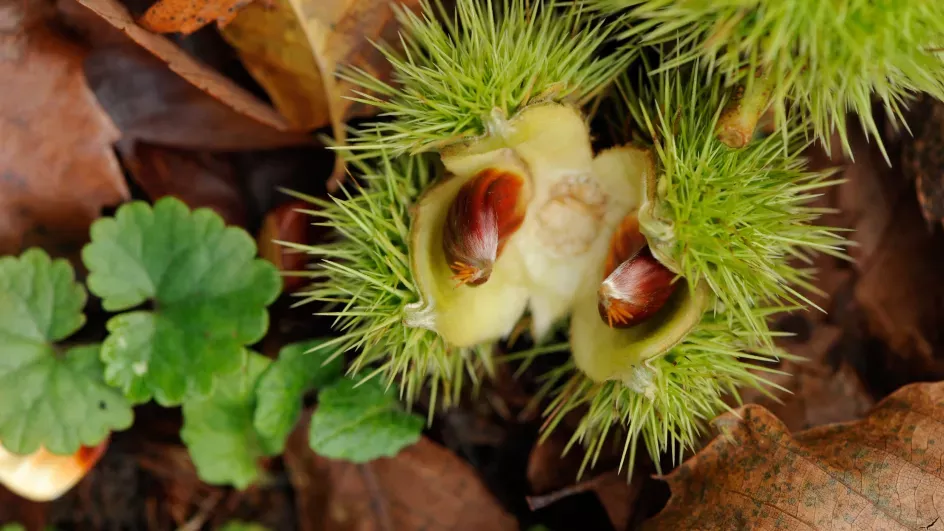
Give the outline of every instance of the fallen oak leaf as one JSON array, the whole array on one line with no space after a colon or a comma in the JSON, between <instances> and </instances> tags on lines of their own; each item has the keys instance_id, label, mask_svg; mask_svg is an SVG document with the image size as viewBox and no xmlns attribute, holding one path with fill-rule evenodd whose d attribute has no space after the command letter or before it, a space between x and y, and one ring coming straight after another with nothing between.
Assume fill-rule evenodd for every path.
<instances>
[{"instance_id":1,"label":"fallen oak leaf","mask_svg":"<svg viewBox=\"0 0 944 531\"><path fill-rule=\"evenodd\" d=\"M636 468L633 477L629 479L617 470L622 450L622 444L611 444L604 446L597 462L581 475L583 457L579 452L567 451L570 437L563 430L553 432L545 439L539 441L532 449L528 459L527 476L532 495L525 497L529 507L534 511L543 509L573 495L589 491L596 495L607 514L615 530L626 529L633 513L635 502L639 495L646 475L641 466ZM588 478L575 482L580 477Z\"/></svg>"},{"instance_id":2,"label":"fallen oak leaf","mask_svg":"<svg viewBox=\"0 0 944 531\"><path fill-rule=\"evenodd\" d=\"M297 18L289 0L274 0L272 8L268 9L260 4L250 5L225 28L220 31L225 40L236 49L245 67L270 96L276 108L291 122L302 129L314 129L332 123L330 110L324 100L325 85L317 58L309 47L305 30Z\"/></svg>"},{"instance_id":3,"label":"fallen oak leaf","mask_svg":"<svg viewBox=\"0 0 944 531\"><path fill-rule=\"evenodd\" d=\"M335 79L335 70L339 64L359 68L384 81L389 80L391 68L383 54L371 43L379 41L394 43L398 41L398 28L392 4L387 0L334 1L316 0L274 0L271 8L258 3L248 6L221 32L225 39L236 48L248 70L266 90L281 113L301 129L313 129L332 124L336 139L342 139L344 131L342 125L347 118L374 115L377 109L345 98L354 95L351 83ZM413 9L419 5L419 0L396 0L402 7Z\"/></svg>"},{"instance_id":4,"label":"fallen oak leaf","mask_svg":"<svg viewBox=\"0 0 944 531\"><path fill-rule=\"evenodd\" d=\"M857 419L865 415L875 403L852 366L848 362L831 359L835 354L834 349L841 348L844 334L843 330L836 326L820 323L814 325L805 341L800 338L783 338L778 344L798 359L782 358L776 369L782 372L771 374L765 377L789 391L771 396L754 389L748 389L741 393L741 402L761 405L777 416L790 431L796 431L826 424ZM728 403L734 408L738 405L732 397ZM795 319L805 319L798 315Z\"/></svg>"},{"instance_id":5,"label":"fallen oak leaf","mask_svg":"<svg viewBox=\"0 0 944 531\"><path fill-rule=\"evenodd\" d=\"M677 529L698 530L735 529L830 530L843 529L897 531L931 528L944 517L944 506L938 496L944 491L944 383L908 385L886 398L863 420L809 429L792 436L775 416L759 406L749 405L721 416L714 422L724 433L665 478L672 490L672 496L664 510L644 525L645 530Z\"/></svg>"},{"instance_id":6,"label":"fallen oak leaf","mask_svg":"<svg viewBox=\"0 0 944 531\"><path fill-rule=\"evenodd\" d=\"M117 0L77 0L83 5L96 13L124 33L136 43L165 62L170 69L195 86L239 112L278 131L290 131L294 128L288 121L269 106L229 79L207 67L183 51L169 39L149 31L137 25L127 9Z\"/></svg>"},{"instance_id":7,"label":"fallen oak leaf","mask_svg":"<svg viewBox=\"0 0 944 531\"><path fill-rule=\"evenodd\" d=\"M15 2L4 8L4 14L14 25L10 28L4 27L0 42L0 77L3 81L3 95L0 99L0 254L11 254L30 246L43 246L58 255L71 255L86 240L88 227L104 206L114 205L128 198L129 193L112 147L121 135L88 89L81 65L87 51L48 28L36 2Z\"/></svg>"},{"instance_id":8,"label":"fallen oak leaf","mask_svg":"<svg viewBox=\"0 0 944 531\"><path fill-rule=\"evenodd\" d=\"M217 151L239 151L311 144L312 140L307 134L281 130L252 117L205 91L176 73L162 60L134 47L107 47L95 49L86 59L84 64L86 77L100 104L122 132L121 144L127 151L135 141L177 148Z\"/></svg>"},{"instance_id":9,"label":"fallen oak leaf","mask_svg":"<svg viewBox=\"0 0 944 531\"><path fill-rule=\"evenodd\" d=\"M334 77L338 64L358 68L380 80L390 80L391 66L384 56L370 41L398 42L398 24L395 18L392 3L387 0L334 1L314 0L274 0L271 8L255 3L246 8L220 33L238 52L246 68L265 89L281 113L297 127L308 130L331 125L335 144L343 145L346 137L345 121L350 118L374 115L377 109L348 99L356 95L352 84ZM328 189L333 192L344 178L344 160L338 156ZM417 9L419 0L395 0L404 8Z\"/></svg>"},{"instance_id":10,"label":"fallen oak leaf","mask_svg":"<svg viewBox=\"0 0 944 531\"><path fill-rule=\"evenodd\" d=\"M149 8L139 21L142 27L158 33L179 33L187 35L215 21L219 28L223 28L236 17L241 9L250 4L253 0L160 0Z\"/></svg>"},{"instance_id":11,"label":"fallen oak leaf","mask_svg":"<svg viewBox=\"0 0 944 531\"><path fill-rule=\"evenodd\" d=\"M867 314L869 332L884 341L904 364L926 365L935 361L944 345L944 332L940 325L944 316L944 285L940 281L940 273L944 267L944 236L929 233L914 198L908 197L898 202L875 250L868 263L862 265L859 279L855 286L854 298Z\"/></svg>"},{"instance_id":12,"label":"fallen oak leaf","mask_svg":"<svg viewBox=\"0 0 944 531\"><path fill-rule=\"evenodd\" d=\"M228 225L246 226L247 220L246 205L231 162L225 158L202 152L195 152L138 142L125 156L126 165L134 179L153 202L167 195L176 197L192 208L207 207L218 213Z\"/></svg>"},{"instance_id":13,"label":"fallen oak leaf","mask_svg":"<svg viewBox=\"0 0 944 531\"><path fill-rule=\"evenodd\" d=\"M614 529L626 529L632 516L635 502L640 495L644 477L635 475L630 482L615 469L597 476L546 494L527 496L526 498L529 508L533 511L541 510L559 501L564 498L589 491L594 493L604 508Z\"/></svg>"},{"instance_id":14,"label":"fallen oak leaf","mask_svg":"<svg viewBox=\"0 0 944 531\"><path fill-rule=\"evenodd\" d=\"M923 111L921 123L917 124L914 138L905 140L906 144L902 154L902 165L905 175L915 181L919 201L924 218L930 223L941 223L944 227L944 103L926 96L917 107Z\"/></svg>"},{"instance_id":15,"label":"fallen oak leaf","mask_svg":"<svg viewBox=\"0 0 944 531\"><path fill-rule=\"evenodd\" d=\"M485 529L492 531L519 530L517 521L501 508L476 475L475 470L446 449L423 437L418 443L404 449L392 458L384 458L362 464L327 459L312 452L307 443L308 426L303 421L290 438L285 457L290 477L296 492L301 531L385 530L410 531L475 531Z\"/></svg>"}]
</instances>

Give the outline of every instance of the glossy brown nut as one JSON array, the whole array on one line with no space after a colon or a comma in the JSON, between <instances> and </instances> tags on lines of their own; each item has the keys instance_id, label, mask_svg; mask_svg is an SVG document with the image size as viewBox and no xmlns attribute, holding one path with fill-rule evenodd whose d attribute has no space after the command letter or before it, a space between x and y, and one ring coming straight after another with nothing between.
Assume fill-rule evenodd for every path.
<instances>
[{"instance_id":1,"label":"glossy brown nut","mask_svg":"<svg viewBox=\"0 0 944 531\"><path fill-rule=\"evenodd\" d=\"M598 293L599 297L598 308L601 317L611 328L627 328L638 324L653 316L664 306L677 287L674 282L676 275L657 260L646 246L614 269L602 283Z\"/></svg>"},{"instance_id":2,"label":"glossy brown nut","mask_svg":"<svg viewBox=\"0 0 944 531\"><path fill-rule=\"evenodd\" d=\"M508 239L524 222L526 201L523 197L526 183L524 177L516 173L486 168L462 186L449 209L443 233L443 247L448 264L459 284L479 285L487 281L491 273L494 263Z\"/></svg>"}]
</instances>

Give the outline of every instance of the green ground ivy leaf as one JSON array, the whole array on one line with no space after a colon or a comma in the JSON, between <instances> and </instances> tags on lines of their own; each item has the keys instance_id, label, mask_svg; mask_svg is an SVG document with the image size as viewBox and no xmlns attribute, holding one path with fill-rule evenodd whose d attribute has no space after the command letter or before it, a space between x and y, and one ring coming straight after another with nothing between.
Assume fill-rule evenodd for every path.
<instances>
[{"instance_id":1,"label":"green ground ivy leaf","mask_svg":"<svg viewBox=\"0 0 944 531\"><path fill-rule=\"evenodd\" d=\"M317 339L288 345L280 350L278 358L261 377L256 389L257 404L254 419L255 428L261 434L272 440L277 442L277 448L281 453L286 439L293 429L300 415L303 395L310 390L322 387L338 379L342 375L343 361L342 356L337 356L330 362L325 365L325 360L335 353L334 349L308 352L325 341Z\"/></svg>"},{"instance_id":2,"label":"green ground ivy leaf","mask_svg":"<svg viewBox=\"0 0 944 531\"><path fill-rule=\"evenodd\" d=\"M230 521L223 526L217 529L217 531L269 531L269 528L257 523L253 523L241 521Z\"/></svg>"},{"instance_id":3,"label":"green ground ivy leaf","mask_svg":"<svg viewBox=\"0 0 944 531\"><path fill-rule=\"evenodd\" d=\"M137 403L153 398L163 405L174 405L189 397L206 395L211 391L215 376L235 371L239 367L243 348L259 340L268 328L267 306L278 296L281 284L276 268L264 260L255 258L256 244L244 230L224 225L222 218L208 209L189 210L181 201L169 197L160 200L152 207L142 202L133 202L120 207L114 218L99 219L91 228L91 242L83 250L83 260L90 272L88 279L89 290L103 299L104 309L112 311L128 310L149 301L153 310L140 309L116 316L107 323L110 334L102 346L102 358L106 365L106 380L125 390L126 395Z\"/></svg>"},{"instance_id":4,"label":"green ground ivy leaf","mask_svg":"<svg viewBox=\"0 0 944 531\"><path fill-rule=\"evenodd\" d=\"M424 423L422 418L404 411L393 390L385 390L383 384L375 378L359 383L345 377L319 393L319 405L312 417L309 442L315 452L325 457L361 463L378 458L395 456L401 449L414 443L419 439Z\"/></svg>"},{"instance_id":5,"label":"green ground ivy leaf","mask_svg":"<svg viewBox=\"0 0 944 531\"><path fill-rule=\"evenodd\" d=\"M208 483L218 485L231 485L244 490L259 477L258 460L262 457L275 454L273 442L259 435L253 425L253 412L255 405L254 389L259 377L271 363L269 359L256 353L248 353L247 361L240 370L220 377L211 396L186 401L183 405L183 423L181 438L187 446L201 479Z\"/></svg>"},{"instance_id":6,"label":"green ground ivy leaf","mask_svg":"<svg viewBox=\"0 0 944 531\"><path fill-rule=\"evenodd\" d=\"M82 445L93 446L105 439L111 431L128 428L134 419L130 406L119 391L106 385L103 379L103 367L98 358L99 345L76 347L63 351L53 344L68 337L84 325L85 317L82 312L87 296L83 287L75 281L73 269L66 260L53 260L42 250L32 248L19 257L0 257L0 405L0 441L9 451L20 454L32 453L41 446L56 454L72 454Z\"/></svg>"}]
</instances>

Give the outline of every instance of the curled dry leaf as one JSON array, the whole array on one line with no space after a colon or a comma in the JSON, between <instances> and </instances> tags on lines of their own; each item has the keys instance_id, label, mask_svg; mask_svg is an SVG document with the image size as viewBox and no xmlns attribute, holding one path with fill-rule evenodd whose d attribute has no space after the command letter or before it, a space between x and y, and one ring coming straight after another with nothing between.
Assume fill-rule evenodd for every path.
<instances>
[{"instance_id":1,"label":"curled dry leaf","mask_svg":"<svg viewBox=\"0 0 944 531\"><path fill-rule=\"evenodd\" d=\"M930 97L925 97L917 108L924 111L921 122L916 127L914 140L905 138L906 145L903 151L902 159L904 172L915 181L919 200L924 217L928 222L944 224L944 102L937 101Z\"/></svg>"},{"instance_id":2,"label":"curled dry leaf","mask_svg":"<svg viewBox=\"0 0 944 531\"><path fill-rule=\"evenodd\" d=\"M0 76L2 87L0 99L0 254L11 254L30 246L43 246L55 255L69 255L87 239L87 227L98 215L103 206L116 204L127 198L129 194L112 147L120 134L97 102L82 73L85 50L65 39L48 27L42 16L36 16L37 2L11 2L0 11Z\"/></svg>"},{"instance_id":3,"label":"curled dry leaf","mask_svg":"<svg viewBox=\"0 0 944 531\"><path fill-rule=\"evenodd\" d=\"M352 95L350 83L335 79L335 70L340 65L360 68L385 81L390 75L390 65L370 41L397 42L397 26L390 0L274 0L270 8L258 2L248 6L222 31L223 36L237 49L248 70L266 90L279 110L296 126L303 129L312 129L331 124L337 139L343 138L342 122L348 118L369 115L375 110L344 98ZM419 5L418 0L397 0L402 6L413 8Z\"/></svg>"},{"instance_id":4,"label":"curled dry leaf","mask_svg":"<svg viewBox=\"0 0 944 531\"><path fill-rule=\"evenodd\" d=\"M518 525L515 519L503 510L477 477L473 469L450 452L425 438L401 451L393 458L383 458L362 465L326 459L311 452L305 437L309 428L303 422L290 439L285 458L291 480L296 493L300 527L301 531L382 530L413 531L516 530Z\"/></svg>"},{"instance_id":5,"label":"curled dry leaf","mask_svg":"<svg viewBox=\"0 0 944 531\"><path fill-rule=\"evenodd\" d=\"M300 200L292 200L274 209L265 216L257 242L260 256L270 261L283 273L303 271L308 261L308 257L305 253L287 246L278 242L289 242L301 244L308 244L311 240L312 228L310 222L310 216L300 211L311 208L311 204ZM307 279L301 276L283 276L283 289L287 291L293 291L306 283Z\"/></svg>"},{"instance_id":6,"label":"curled dry leaf","mask_svg":"<svg viewBox=\"0 0 944 531\"><path fill-rule=\"evenodd\" d=\"M140 20L141 25L146 29L159 33L176 33L189 34L212 22L216 22L220 28L224 27L236 17L240 10L253 0L160 0L151 6Z\"/></svg>"},{"instance_id":7,"label":"curled dry leaf","mask_svg":"<svg viewBox=\"0 0 944 531\"><path fill-rule=\"evenodd\" d=\"M535 511L542 509L570 496L590 491L594 493L605 510L613 528L619 530L627 528L634 512L634 506L641 493L643 476L634 476L632 482L627 482L627 478L615 470L600 475L540 496L528 496L527 500L530 508Z\"/></svg>"},{"instance_id":8,"label":"curled dry leaf","mask_svg":"<svg viewBox=\"0 0 944 531\"><path fill-rule=\"evenodd\" d=\"M311 139L305 134L281 131L236 110L193 85L169 69L167 64L140 50L124 47L111 47L95 49L85 61L85 72L90 86L102 105L122 132L122 144L129 146L134 141L188 149L223 151L270 148L308 143Z\"/></svg>"},{"instance_id":9,"label":"curled dry leaf","mask_svg":"<svg viewBox=\"0 0 944 531\"><path fill-rule=\"evenodd\" d=\"M672 489L672 497L663 512L646 523L645 530L681 529L694 530L745 529L895 531L939 528L944 520L944 466L944 383L908 385L879 403L866 418L853 422L825 426L790 435L783 423L762 407L750 405L715 419L723 434L665 478Z\"/></svg>"},{"instance_id":10,"label":"curled dry leaf","mask_svg":"<svg viewBox=\"0 0 944 531\"><path fill-rule=\"evenodd\" d=\"M133 177L153 202L167 195L177 197L191 208L208 207L220 214L228 225L245 226L247 220L246 207L232 164L225 158L206 153L188 151L137 142L126 158L126 163Z\"/></svg>"},{"instance_id":11,"label":"curled dry leaf","mask_svg":"<svg viewBox=\"0 0 944 531\"><path fill-rule=\"evenodd\" d=\"M833 349L838 348L843 335L841 328L823 323L815 323L807 338L792 338L783 340L777 343L800 360L782 359L777 367L783 374L763 374L764 377L785 388L789 393L776 392L771 397L756 389L746 389L739 393L743 402L762 405L778 417L791 432L835 422L843 422L861 418L873 406L874 402L853 367L847 361L830 359ZM730 405L735 408L737 404L731 398ZM805 319L806 315L790 319Z\"/></svg>"},{"instance_id":12,"label":"curled dry leaf","mask_svg":"<svg viewBox=\"0 0 944 531\"><path fill-rule=\"evenodd\" d=\"M224 76L214 71L188 55L172 42L163 36L153 33L137 25L126 8L117 0L77 0L96 13L124 33L135 42L166 63L170 69L198 88L229 106L236 111L258 122L278 131L292 131L292 125L267 104L252 95Z\"/></svg>"},{"instance_id":13,"label":"curled dry leaf","mask_svg":"<svg viewBox=\"0 0 944 531\"><path fill-rule=\"evenodd\" d=\"M940 324L944 318L944 285L941 281L941 273L944 269L944 235L928 231L914 198L909 195L897 204L876 248L868 263L863 265L861 275L855 287L855 299L867 314L869 332L882 339L902 360L919 363L925 363L938 357L944 344L944 331Z\"/></svg>"}]
</instances>

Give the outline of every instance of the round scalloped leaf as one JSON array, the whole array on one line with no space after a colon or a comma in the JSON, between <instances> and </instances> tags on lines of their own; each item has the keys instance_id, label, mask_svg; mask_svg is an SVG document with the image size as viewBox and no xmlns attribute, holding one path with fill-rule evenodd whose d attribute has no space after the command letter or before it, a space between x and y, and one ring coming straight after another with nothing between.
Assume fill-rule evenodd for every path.
<instances>
[{"instance_id":1,"label":"round scalloped leaf","mask_svg":"<svg viewBox=\"0 0 944 531\"><path fill-rule=\"evenodd\" d=\"M241 370L219 377L212 394L206 397L187 401L183 405L183 425L180 435L187 447L201 479L208 483L216 485L231 485L244 490L259 477L258 459L278 453L273 442L259 435L253 425L253 413L255 406L255 386L260 376L272 362L264 356L249 351L247 361Z\"/></svg>"},{"instance_id":2,"label":"round scalloped leaf","mask_svg":"<svg viewBox=\"0 0 944 531\"><path fill-rule=\"evenodd\" d=\"M322 338L286 345L280 350L278 358L260 378L255 391L257 403L254 415L254 427L260 434L272 440L275 450L281 452L284 448L285 441L295 426L301 413L303 396L308 391L328 385L342 375L344 359L333 348L326 352L319 347L326 341Z\"/></svg>"},{"instance_id":3,"label":"round scalloped leaf","mask_svg":"<svg viewBox=\"0 0 944 531\"><path fill-rule=\"evenodd\" d=\"M98 358L99 345L77 347L61 353L53 344L77 331L86 322L82 312L87 296L85 290L75 281L73 268L64 260L53 260L43 251L31 248L19 258L9 257L0 258L0 404L0 440L5 448L14 453L29 454L42 447L56 454L73 454L81 445L94 446L106 438L111 431L129 428L133 418L131 408L119 391L105 384L102 377L103 367Z\"/></svg>"},{"instance_id":4,"label":"round scalloped leaf","mask_svg":"<svg viewBox=\"0 0 944 531\"><path fill-rule=\"evenodd\" d=\"M376 378L359 382L349 379L343 379L319 393L319 405L312 417L309 435L309 444L314 451L324 457L361 463L382 457L393 457L402 449L418 441L420 437L424 423L422 418L404 411L393 390L387 390Z\"/></svg>"},{"instance_id":5,"label":"round scalloped leaf","mask_svg":"<svg viewBox=\"0 0 944 531\"><path fill-rule=\"evenodd\" d=\"M207 209L190 210L179 200L169 197L160 200L152 207L140 201L121 206L114 218L99 219L91 228L91 242L83 250L83 260L90 273L88 280L89 289L103 300L103 308L113 311L127 310L149 301L153 311L140 310L116 316L108 322L109 335L102 346L102 359L106 364L106 381L122 388L130 399L138 403L153 398L163 405L175 405L188 397L208 395L216 376L234 371L239 367L243 348L261 339L268 327L267 306L275 300L281 288L281 282L275 266L255 257L256 249L253 239L242 229L225 226L221 217Z\"/></svg>"}]
</instances>

